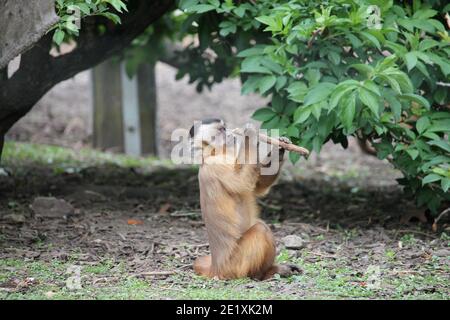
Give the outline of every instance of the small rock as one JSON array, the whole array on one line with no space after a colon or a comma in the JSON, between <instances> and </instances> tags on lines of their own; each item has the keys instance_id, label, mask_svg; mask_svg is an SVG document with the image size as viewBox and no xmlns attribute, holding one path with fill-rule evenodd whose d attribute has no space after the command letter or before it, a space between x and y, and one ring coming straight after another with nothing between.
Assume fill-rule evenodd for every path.
<instances>
[{"instance_id":1,"label":"small rock","mask_svg":"<svg viewBox=\"0 0 450 320\"><path fill-rule=\"evenodd\" d=\"M9 176L8 172L3 168L0 168L0 176Z\"/></svg>"},{"instance_id":2,"label":"small rock","mask_svg":"<svg viewBox=\"0 0 450 320\"><path fill-rule=\"evenodd\" d=\"M52 197L38 197L34 199L34 200L31 206L32 209L37 216L49 218L60 218L74 214L74 207L63 199L59 199Z\"/></svg>"},{"instance_id":3,"label":"small rock","mask_svg":"<svg viewBox=\"0 0 450 320\"><path fill-rule=\"evenodd\" d=\"M305 241L300 237L296 235L289 235L281 239L283 243L287 249L291 249L298 250L304 247L305 247Z\"/></svg>"},{"instance_id":4,"label":"small rock","mask_svg":"<svg viewBox=\"0 0 450 320\"><path fill-rule=\"evenodd\" d=\"M437 250L432 254L439 257L450 257L450 250L448 249L439 249L441 250Z\"/></svg>"},{"instance_id":5,"label":"small rock","mask_svg":"<svg viewBox=\"0 0 450 320\"><path fill-rule=\"evenodd\" d=\"M45 293L46 297L50 299L54 297L55 293L51 291L49 291Z\"/></svg>"},{"instance_id":6,"label":"small rock","mask_svg":"<svg viewBox=\"0 0 450 320\"><path fill-rule=\"evenodd\" d=\"M16 223L24 223L25 221L26 220L24 215L18 214L9 214L2 217L9 222Z\"/></svg>"}]
</instances>

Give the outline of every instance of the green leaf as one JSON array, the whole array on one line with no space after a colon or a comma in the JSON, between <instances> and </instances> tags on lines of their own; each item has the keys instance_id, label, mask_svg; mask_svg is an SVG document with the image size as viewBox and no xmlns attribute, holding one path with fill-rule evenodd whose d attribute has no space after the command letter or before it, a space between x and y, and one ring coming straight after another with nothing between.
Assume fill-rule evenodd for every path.
<instances>
[{"instance_id":1,"label":"green leaf","mask_svg":"<svg viewBox=\"0 0 450 320\"><path fill-rule=\"evenodd\" d=\"M416 127L419 134L422 134L425 130L429 128L431 124L428 117L421 117L416 123Z\"/></svg>"},{"instance_id":2,"label":"green leaf","mask_svg":"<svg viewBox=\"0 0 450 320\"><path fill-rule=\"evenodd\" d=\"M198 0L180 0L179 4L179 8L183 10L189 9L191 7L195 5L200 1Z\"/></svg>"},{"instance_id":3,"label":"green leaf","mask_svg":"<svg viewBox=\"0 0 450 320\"><path fill-rule=\"evenodd\" d=\"M289 158L292 164L296 164L300 158L300 154L293 152L289 152Z\"/></svg>"},{"instance_id":4,"label":"green leaf","mask_svg":"<svg viewBox=\"0 0 450 320\"><path fill-rule=\"evenodd\" d=\"M313 140L313 150L318 154L319 154L322 146L323 145L323 141L320 136L316 135Z\"/></svg>"},{"instance_id":5,"label":"green leaf","mask_svg":"<svg viewBox=\"0 0 450 320\"><path fill-rule=\"evenodd\" d=\"M444 105L446 101L448 93L449 93L447 88L443 88L441 87L442 88L437 88L433 95L434 100L439 104L442 105Z\"/></svg>"},{"instance_id":6,"label":"green leaf","mask_svg":"<svg viewBox=\"0 0 450 320\"><path fill-rule=\"evenodd\" d=\"M281 118L280 116L276 116L271 119L267 121L264 121L261 126L262 129L274 129L279 128Z\"/></svg>"},{"instance_id":7,"label":"green leaf","mask_svg":"<svg viewBox=\"0 0 450 320\"><path fill-rule=\"evenodd\" d=\"M275 76L271 75L267 76L265 76L260 80L259 85L259 90L262 95L272 88L275 84L277 79Z\"/></svg>"},{"instance_id":8,"label":"green leaf","mask_svg":"<svg viewBox=\"0 0 450 320\"><path fill-rule=\"evenodd\" d=\"M342 85L338 85L335 89L331 95L329 103L329 111L333 110L339 103L343 96L347 94L350 94L351 91L355 90L356 86L354 85L346 85L348 86Z\"/></svg>"},{"instance_id":9,"label":"green leaf","mask_svg":"<svg viewBox=\"0 0 450 320\"><path fill-rule=\"evenodd\" d=\"M261 65L268 68L271 71L276 73L281 74L283 73L283 69L279 64L268 58L264 58L260 60Z\"/></svg>"},{"instance_id":10,"label":"green leaf","mask_svg":"<svg viewBox=\"0 0 450 320\"><path fill-rule=\"evenodd\" d=\"M359 34L364 38L370 43L374 45L377 49L381 49L381 47L380 43L377 38L368 32L363 31Z\"/></svg>"},{"instance_id":11,"label":"green leaf","mask_svg":"<svg viewBox=\"0 0 450 320\"><path fill-rule=\"evenodd\" d=\"M252 75L245 81L241 89L241 94L244 95L249 94L247 93L255 92L259 85L259 82L261 78L260 76L256 76Z\"/></svg>"},{"instance_id":12,"label":"green leaf","mask_svg":"<svg viewBox=\"0 0 450 320\"><path fill-rule=\"evenodd\" d=\"M438 119L434 118L436 119L432 121L432 125L428 128L428 131L433 132L450 132L450 119ZM432 117L433 115L433 114L429 116ZM447 115L450 113L446 113Z\"/></svg>"},{"instance_id":13,"label":"green leaf","mask_svg":"<svg viewBox=\"0 0 450 320\"><path fill-rule=\"evenodd\" d=\"M200 14L203 13L211 11L216 9L216 7L212 5L206 4L197 4L199 5L194 5L187 8L187 11L191 12L195 12Z\"/></svg>"},{"instance_id":14,"label":"green leaf","mask_svg":"<svg viewBox=\"0 0 450 320\"><path fill-rule=\"evenodd\" d=\"M380 159L385 159L390 153L391 155L393 151L393 147L391 143L387 141L382 141L379 143L374 144L374 146L377 152L377 157Z\"/></svg>"},{"instance_id":15,"label":"green leaf","mask_svg":"<svg viewBox=\"0 0 450 320\"><path fill-rule=\"evenodd\" d=\"M288 127L287 133L289 137L293 137L298 138L300 136L300 132L298 128L294 125L292 125Z\"/></svg>"},{"instance_id":16,"label":"green leaf","mask_svg":"<svg viewBox=\"0 0 450 320\"><path fill-rule=\"evenodd\" d=\"M308 119L312 112L311 107L307 106L300 106L302 107L298 107L296 111L294 113L294 123L302 123L306 121Z\"/></svg>"},{"instance_id":17,"label":"green leaf","mask_svg":"<svg viewBox=\"0 0 450 320\"><path fill-rule=\"evenodd\" d=\"M362 46L363 45L360 39L354 35L350 33L347 33L346 36L350 42L353 48L356 49Z\"/></svg>"},{"instance_id":18,"label":"green leaf","mask_svg":"<svg viewBox=\"0 0 450 320\"><path fill-rule=\"evenodd\" d=\"M121 13L123 12L123 10L127 11L127 9L125 3L120 0L104 0L104 2L107 2L111 4L114 8L116 10Z\"/></svg>"},{"instance_id":19,"label":"green leaf","mask_svg":"<svg viewBox=\"0 0 450 320\"><path fill-rule=\"evenodd\" d=\"M282 97L276 94L275 93L272 97L271 106L276 112L280 113L283 111L284 107L283 101L284 102Z\"/></svg>"},{"instance_id":20,"label":"green leaf","mask_svg":"<svg viewBox=\"0 0 450 320\"><path fill-rule=\"evenodd\" d=\"M417 56L415 52L408 52L404 57L407 67L408 71L412 70L416 65L417 63Z\"/></svg>"},{"instance_id":21,"label":"green leaf","mask_svg":"<svg viewBox=\"0 0 450 320\"><path fill-rule=\"evenodd\" d=\"M281 76L277 77L277 79L275 87L277 91L279 91L284 87L287 82L288 78L285 76Z\"/></svg>"},{"instance_id":22,"label":"green leaf","mask_svg":"<svg viewBox=\"0 0 450 320\"><path fill-rule=\"evenodd\" d=\"M224 37L228 36L227 35L236 33L237 29L237 25L229 21L224 21L219 24L220 29L219 34Z\"/></svg>"},{"instance_id":23,"label":"green leaf","mask_svg":"<svg viewBox=\"0 0 450 320\"><path fill-rule=\"evenodd\" d=\"M390 77L391 77L397 81L401 88L402 92L407 93L412 93L414 89L411 81L408 76L405 73L397 71L396 72L392 72L388 74L386 74Z\"/></svg>"},{"instance_id":24,"label":"green leaf","mask_svg":"<svg viewBox=\"0 0 450 320\"><path fill-rule=\"evenodd\" d=\"M276 21L273 17L267 16L259 16L261 17L256 17L255 19L260 22L264 24L272 27L276 27L277 26L277 22Z\"/></svg>"},{"instance_id":25,"label":"green leaf","mask_svg":"<svg viewBox=\"0 0 450 320\"><path fill-rule=\"evenodd\" d=\"M432 132L426 131L428 132L423 133L423 136L433 140L440 140L441 138L436 134Z\"/></svg>"},{"instance_id":26,"label":"green leaf","mask_svg":"<svg viewBox=\"0 0 450 320\"><path fill-rule=\"evenodd\" d=\"M233 10L234 13L241 18L245 15L246 7L242 6L239 6L239 7Z\"/></svg>"},{"instance_id":27,"label":"green leaf","mask_svg":"<svg viewBox=\"0 0 450 320\"><path fill-rule=\"evenodd\" d=\"M255 46L253 47L242 51L237 54L237 57L241 57L243 58L251 56L258 56L263 55L265 47L266 46Z\"/></svg>"},{"instance_id":28,"label":"green leaf","mask_svg":"<svg viewBox=\"0 0 450 320\"><path fill-rule=\"evenodd\" d=\"M261 108L255 111L253 115L252 114L252 119L259 121L266 121L270 120L276 116L276 113L270 108L264 107L266 108Z\"/></svg>"},{"instance_id":29,"label":"green leaf","mask_svg":"<svg viewBox=\"0 0 450 320\"><path fill-rule=\"evenodd\" d=\"M439 175L435 174L430 174L426 176L422 179L422 186L423 186L427 184L441 180L443 178Z\"/></svg>"},{"instance_id":30,"label":"green leaf","mask_svg":"<svg viewBox=\"0 0 450 320\"><path fill-rule=\"evenodd\" d=\"M328 54L328 59L335 65L339 65L341 61L341 57L340 56L337 52L333 51L330 51Z\"/></svg>"},{"instance_id":31,"label":"green leaf","mask_svg":"<svg viewBox=\"0 0 450 320\"><path fill-rule=\"evenodd\" d=\"M421 96L416 94L403 94L398 97L400 98L415 102L423 106L428 109L430 109L430 104L428 100Z\"/></svg>"},{"instance_id":32,"label":"green leaf","mask_svg":"<svg viewBox=\"0 0 450 320\"><path fill-rule=\"evenodd\" d=\"M396 120L397 121L399 121L401 117L402 107L401 103L398 100L394 95L390 94L384 94L384 97L388 103L393 113Z\"/></svg>"},{"instance_id":33,"label":"green leaf","mask_svg":"<svg viewBox=\"0 0 450 320\"><path fill-rule=\"evenodd\" d=\"M59 46L63 41L65 36L65 32L64 31L60 29L56 29L56 30L53 36L53 41Z\"/></svg>"},{"instance_id":34,"label":"green leaf","mask_svg":"<svg viewBox=\"0 0 450 320\"><path fill-rule=\"evenodd\" d=\"M418 157L419 153L419 151L415 149L409 149L411 148L407 149L406 150L406 151L410 156L412 160L414 160Z\"/></svg>"},{"instance_id":35,"label":"green leaf","mask_svg":"<svg viewBox=\"0 0 450 320\"><path fill-rule=\"evenodd\" d=\"M311 105L324 100L327 99L336 86L335 84L327 82L322 82L313 87L306 95L304 101L305 106Z\"/></svg>"},{"instance_id":36,"label":"green leaf","mask_svg":"<svg viewBox=\"0 0 450 320\"><path fill-rule=\"evenodd\" d=\"M362 103L368 107L376 117L379 117L380 108L379 97L371 91L366 89L367 88L360 88L358 89L359 95L359 97Z\"/></svg>"},{"instance_id":37,"label":"green leaf","mask_svg":"<svg viewBox=\"0 0 450 320\"><path fill-rule=\"evenodd\" d=\"M441 187L442 189L445 193L449 190L450 186L450 178L443 178L441 181Z\"/></svg>"},{"instance_id":38,"label":"green leaf","mask_svg":"<svg viewBox=\"0 0 450 320\"><path fill-rule=\"evenodd\" d=\"M450 144L447 142L443 140L433 140L426 142L430 145L433 145L438 147L448 152L450 152Z\"/></svg>"},{"instance_id":39,"label":"green leaf","mask_svg":"<svg viewBox=\"0 0 450 320\"><path fill-rule=\"evenodd\" d=\"M304 101L304 99L308 91L308 89L305 83L301 81L296 81L292 83L291 83L286 90L289 94L289 98L293 101L301 103L305 102Z\"/></svg>"},{"instance_id":40,"label":"green leaf","mask_svg":"<svg viewBox=\"0 0 450 320\"><path fill-rule=\"evenodd\" d=\"M304 77L308 82L310 87L317 85L321 77L321 73L319 69L311 68L309 68L305 73Z\"/></svg>"},{"instance_id":41,"label":"green leaf","mask_svg":"<svg viewBox=\"0 0 450 320\"><path fill-rule=\"evenodd\" d=\"M311 111L314 116L318 121L320 119L322 107L326 106L326 102L324 101L322 101L322 102L311 105Z\"/></svg>"},{"instance_id":42,"label":"green leaf","mask_svg":"<svg viewBox=\"0 0 450 320\"><path fill-rule=\"evenodd\" d=\"M355 93L352 94L346 97L344 97L341 109L341 113L340 117L345 128L348 130L353 127L353 121L355 116L356 110L356 97Z\"/></svg>"},{"instance_id":43,"label":"green leaf","mask_svg":"<svg viewBox=\"0 0 450 320\"><path fill-rule=\"evenodd\" d=\"M350 67L355 69L360 73L365 76L365 77L370 78L374 71L374 68L371 66L367 64L352 64Z\"/></svg>"},{"instance_id":44,"label":"green leaf","mask_svg":"<svg viewBox=\"0 0 450 320\"><path fill-rule=\"evenodd\" d=\"M272 74L272 72L267 68L263 66L261 66L260 61L260 57L256 56L252 56L244 59L241 66L241 72L244 73L255 73Z\"/></svg>"}]
</instances>

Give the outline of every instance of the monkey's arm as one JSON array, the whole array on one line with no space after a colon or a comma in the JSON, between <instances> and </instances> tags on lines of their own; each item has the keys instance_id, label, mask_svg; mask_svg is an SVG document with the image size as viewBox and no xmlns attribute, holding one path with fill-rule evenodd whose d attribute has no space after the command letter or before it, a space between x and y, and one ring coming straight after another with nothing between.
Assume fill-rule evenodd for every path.
<instances>
[{"instance_id":1,"label":"monkey's arm","mask_svg":"<svg viewBox=\"0 0 450 320\"><path fill-rule=\"evenodd\" d=\"M272 161L278 161L278 167L276 171L272 174L263 174L260 168L256 185L255 192L257 196L263 196L267 194L273 184L277 179L280 173L282 164L284 160L284 154L285 150L282 148L278 148L277 146L273 146L268 156L260 162L259 166L263 168L269 168L273 164ZM275 156L278 154L278 157Z\"/></svg>"}]
</instances>

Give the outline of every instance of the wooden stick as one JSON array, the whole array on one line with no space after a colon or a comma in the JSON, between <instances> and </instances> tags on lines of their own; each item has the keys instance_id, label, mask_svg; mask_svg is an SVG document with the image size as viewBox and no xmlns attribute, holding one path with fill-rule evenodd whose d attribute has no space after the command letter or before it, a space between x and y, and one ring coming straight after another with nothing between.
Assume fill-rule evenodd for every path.
<instances>
[{"instance_id":1,"label":"wooden stick","mask_svg":"<svg viewBox=\"0 0 450 320\"><path fill-rule=\"evenodd\" d=\"M308 156L310 152L306 149L304 148L291 143L287 143L275 138L270 137L261 133L259 133L259 139L264 142L270 144L277 146L286 150L298 153L304 156ZM243 134L242 129L238 128L231 131L235 134L237 134L243 136Z\"/></svg>"}]
</instances>

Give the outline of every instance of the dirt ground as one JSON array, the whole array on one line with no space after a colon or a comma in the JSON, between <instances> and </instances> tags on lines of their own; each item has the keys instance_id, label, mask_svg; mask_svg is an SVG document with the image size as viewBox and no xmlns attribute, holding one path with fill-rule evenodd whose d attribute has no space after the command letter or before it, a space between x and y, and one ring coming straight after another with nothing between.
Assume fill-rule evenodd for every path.
<instances>
[{"instance_id":1,"label":"dirt ground","mask_svg":"<svg viewBox=\"0 0 450 320\"><path fill-rule=\"evenodd\" d=\"M314 179L297 176L292 179L283 179L260 204L263 218L269 223L277 239L278 261L298 264L303 273L287 279L275 279L268 281L209 281L194 275L191 266L194 258L209 253L206 233L199 211L197 172L195 168L131 168L108 165L82 168L76 171L56 172L52 166L8 164L6 168L10 176L0 176L0 298L12 299L35 298L86 298L90 299L133 298L251 298L282 299L315 298L407 298L448 299L450 291L449 274L450 239L442 228L448 228L448 221L441 225L440 233L431 232L430 225L413 222L407 224L399 223L401 216L414 210L413 204L405 199L398 187L370 185L360 188L351 180L330 176L326 179ZM70 202L76 210L65 216L47 217L38 215L30 208L36 196L52 196ZM73 291L67 289L68 268L73 265L82 267L82 289ZM301 238L301 245L294 250L286 248L283 238L288 235L295 235Z\"/></svg>"},{"instance_id":2,"label":"dirt ground","mask_svg":"<svg viewBox=\"0 0 450 320\"><path fill-rule=\"evenodd\" d=\"M42 150L36 145L29 154L7 153L0 174L0 299L146 299L150 298L167 299L181 298L204 299L249 298L258 299L342 298L450 299L450 230L448 218L442 219L437 233L432 232L430 223L400 222L418 212L413 203L403 195L395 180L399 175L389 164L366 155L351 141L348 151L333 145L326 145L322 153L301 161L295 166L287 165L279 182L267 197L260 201L262 216L269 224L277 239L278 261L297 264L303 272L288 279L274 279L262 282L248 280L226 281L206 280L194 275L191 266L195 258L208 253L206 231L200 217L196 168L166 166L159 162L149 166L98 164L78 162L59 165L52 160L37 163L33 159ZM175 82L173 69L159 63L157 70L161 157L166 157L170 149L168 141L172 130L178 127L189 127L193 120L211 116L219 116L236 126L242 125L264 101L256 96L240 97L238 81L231 80L217 86L212 92L199 95L185 82ZM85 72L59 85L45 96L35 108L10 131L7 139L64 146L76 151L90 145L91 128L89 74ZM40 216L30 207L37 196L49 196L64 200L73 206L74 213L53 217ZM73 266L81 267L81 289L69 290L67 283ZM295 249L287 248L284 237L289 235L298 236L302 243ZM21 145L8 142L10 150L17 151ZM57 149L55 153L68 152Z\"/></svg>"}]
</instances>

